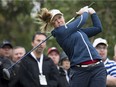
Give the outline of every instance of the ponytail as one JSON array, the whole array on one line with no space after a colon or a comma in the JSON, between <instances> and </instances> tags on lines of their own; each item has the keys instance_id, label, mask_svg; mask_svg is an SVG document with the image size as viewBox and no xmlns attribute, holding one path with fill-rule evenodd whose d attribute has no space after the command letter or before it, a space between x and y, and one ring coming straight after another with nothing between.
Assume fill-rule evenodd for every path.
<instances>
[{"instance_id":1,"label":"ponytail","mask_svg":"<svg viewBox=\"0 0 116 87\"><path fill-rule=\"evenodd\" d=\"M52 27L50 21L52 17L51 13L49 12L47 8L42 8L40 14L38 14L37 19L38 20L40 25L42 26L40 28L42 33L43 31L45 34L45 32L50 30ZM49 28L49 29L48 30L48 28Z\"/></svg>"}]
</instances>

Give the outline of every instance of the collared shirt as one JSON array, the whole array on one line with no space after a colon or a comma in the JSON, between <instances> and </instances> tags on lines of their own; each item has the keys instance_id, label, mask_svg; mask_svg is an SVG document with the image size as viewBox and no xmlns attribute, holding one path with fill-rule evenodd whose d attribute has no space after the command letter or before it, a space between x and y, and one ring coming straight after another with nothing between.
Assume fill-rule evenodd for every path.
<instances>
[{"instance_id":1,"label":"collared shirt","mask_svg":"<svg viewBox=\"0 0 116 87\"><path fill-rule=\"evenodd\" d=\"M39 59L39 62L38 60L32 51L31 54L36 61L37 61L39 70L41 75L42 74L43 74L42 68L43 62L43 55L42 53Z\"/></svg>"},{"instance_id":2,"label":"collared shirt","mask_svg":"<svg viewBox=\"0 0 116 87\"><path fill-rule=\"evenodd\" d=\"M112 60L110 60L107 58L104 63L105 66L107 71L107 75L110 75L116 77L116 62Z\"/></svg>"}]
</instances>

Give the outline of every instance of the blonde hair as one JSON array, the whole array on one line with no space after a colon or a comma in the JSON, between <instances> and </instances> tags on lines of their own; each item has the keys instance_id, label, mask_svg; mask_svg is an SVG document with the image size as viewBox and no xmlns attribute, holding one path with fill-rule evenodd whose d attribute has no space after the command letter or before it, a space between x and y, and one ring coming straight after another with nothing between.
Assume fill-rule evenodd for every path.
<instances>
[{"instance_id":1,"label":"blonde hair","mask_svg":"<svg viewBox=\"0 0 116 87\"><path fill-rule=\"evenodd\" d=\"M47 8L42 8L40 12L40 15L39 13L37 17L36 17L38 21L41 26L40 28L41 32L47 33L46 32L51 30L52 29L52 25L51 25L50 21L52 17L52 15Z\"/></svg>"}]
</instances>

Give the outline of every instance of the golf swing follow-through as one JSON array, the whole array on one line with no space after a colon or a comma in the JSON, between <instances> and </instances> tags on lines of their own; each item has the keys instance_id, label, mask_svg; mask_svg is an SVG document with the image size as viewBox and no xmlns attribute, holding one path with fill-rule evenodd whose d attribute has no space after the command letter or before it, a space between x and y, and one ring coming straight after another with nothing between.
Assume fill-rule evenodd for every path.
<instances>
[{"instance_id":1,"label":"golf swing follow-through","mask_svg":"<svg viewBox=\"0 0 116 87\"><path fill-rule=\"evenodd\" d=\"M51 34L45 39L47 40L45 40L39 44L34 48L28 52L21 58L15 63L7 69L5 67L3 70L3 74L5 79L10 79L10 73L9 72L11 68L12 70L12 66L13 67L17 64L30 53L38 47L43 43L49 39L52 35ZM70 23L72 21L78 17L79 15L78 13L77 15L69 20L66 24ZM91 7L95 2L93 2L87 7Z\"/></svg>"},{"instance_id":2,"label":"golf swing follow-through","mask_svg":"<svg viewBox=\"0 0 116 87\"><path fill-rule=\"evenodd\" d=\"M96 50L93 46L89 39L91 37L96 35L102 31L102 25L100 20L96 12L93 8L86 6L82 8L75 14L81 15L79 17L75 19L76 20L70 19L74 21L71 21L69 24L65 23L64 14L57 9L48 10L47 8L43 8L38 18L45 23L41 24L42 31L46 32L47 31L48 31L50 26L54 28L53 29L51 32L52 35L56 40L60 47L61 47L68 57L70 61L71 66L70 69L71 72L70 77L70 87L106 87L106 70L102 61L101 61L102 59L98 52ZM88 18L89 14L91 17L91 21L93 25L89 27L85 28L83 28L83 26L86 22Z\"/></svg>"},{"instance_id":3,"label":"golf swing follow-through","mask_svg":"<svg viewBox=\"0 0 116 87\"><path fill-rule=\"evenodd\" d=\"M61 47L67 55L71 63L71 69L73 73L72 74L70 78L70 86L73 87L106 87L106 70L102 62L101 63L101 58L99 54L98 54L96 50L92 45L88 38L89 37L91 37L101 32L102 30L102 26L100 21L94 9L89 7L94 3L91 3L90 6L86 6L80 9L77 13L77 15L81 15L77 18L77 16L76 16L70 20L68 21L70 22L65 23L65 20L62 13L58 10L56 9L50 10L50 11L45 8L43 8L41 13L39 15L40 20L44 21L46 26L44 28L43 26L43 31L47 31L48 26L52 26L54 28L51 33L53 34L51 35L37 46L30 51L16 63L7 69L3 69L4 75L5 73L6 78L10 78L10 74L9 73L10 69L14 66L26 56L31 52L36 49L40 45L47 40L52 36L54 36L56 40ZM91 16L91 17L93 25L92 27L87 27L89 28L82 29L82 27L85 23L88 18L89 13ZM47 18L49 19L44 19Z\"/></svg>"}]
</instances>

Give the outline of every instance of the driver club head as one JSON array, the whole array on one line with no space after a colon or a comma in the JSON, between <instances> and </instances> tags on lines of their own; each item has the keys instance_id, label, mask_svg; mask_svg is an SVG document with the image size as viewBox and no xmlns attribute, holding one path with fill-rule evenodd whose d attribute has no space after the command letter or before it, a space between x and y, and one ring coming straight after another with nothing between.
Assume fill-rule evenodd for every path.
<instances>
[{"instance_id":1,"label":"driver club head","mask_svg":"<svg viewBox=\"0 0 116 87\"><path fill-rule=\"evenodd\" d=\"M3 71L3 77L7 80L11 79L10 78L10 74L9 70L4 68Z\"/></svg>"}]
</instances>

